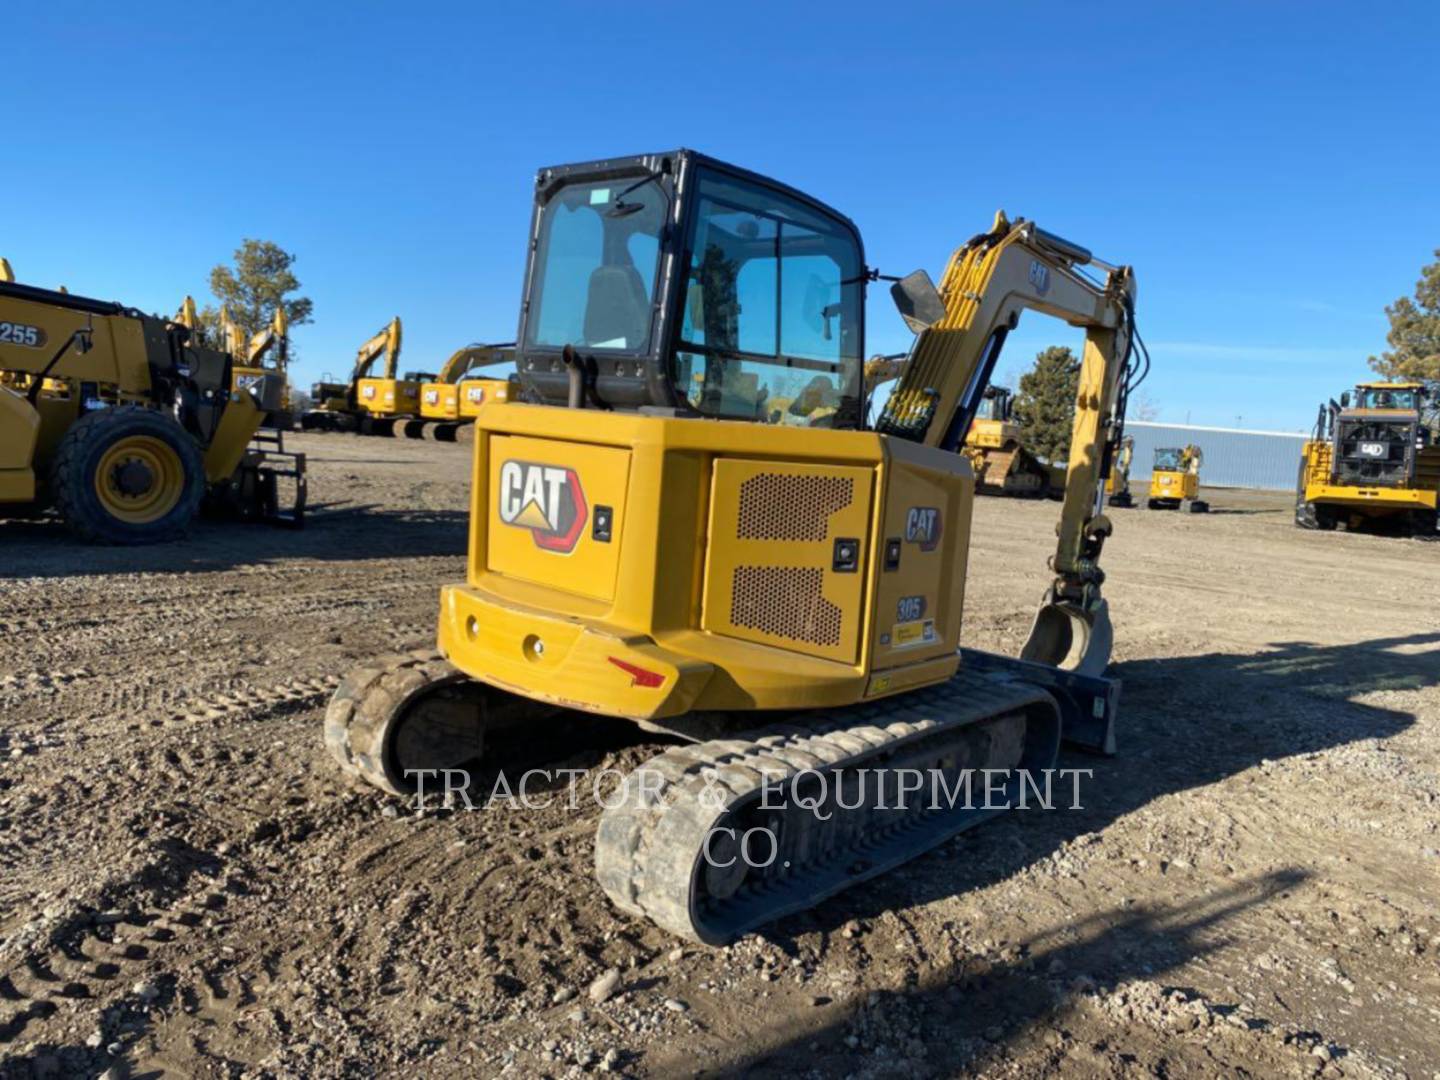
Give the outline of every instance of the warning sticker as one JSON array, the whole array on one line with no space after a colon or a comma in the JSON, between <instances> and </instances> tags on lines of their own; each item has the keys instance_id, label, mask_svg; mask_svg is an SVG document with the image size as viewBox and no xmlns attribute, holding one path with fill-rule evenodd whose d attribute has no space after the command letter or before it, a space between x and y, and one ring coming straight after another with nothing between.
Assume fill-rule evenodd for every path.
<instances>
[{"instance_id":1,"label":"warning sticker","mask_svg":"<svg viewBox=\"0 0 1440 1080\"><path fill-rule=\"evenodd\" d=\"M892 647L898 649L934 644L938 640L933 619L920 620L895 624L892 629Z\"/></svg>"}]
</instances>

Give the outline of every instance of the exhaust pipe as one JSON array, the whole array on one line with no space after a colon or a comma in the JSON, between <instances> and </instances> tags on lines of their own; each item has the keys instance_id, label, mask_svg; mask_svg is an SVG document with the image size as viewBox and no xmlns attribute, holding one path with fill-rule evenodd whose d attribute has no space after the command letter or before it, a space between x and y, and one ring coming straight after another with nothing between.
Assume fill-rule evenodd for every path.
<instances>
[{"instance_id":1,"label":"exhaust pipe","mask_svg":"<svg viewBox=\"0 0 1440 1080\"><path fill-rule=\"evenodd\" d=\"M583 409L585 405L585 382L582 362L572 345L566 344L562 352L562 357L568 371L568 407L574 409Z\"/></svg>"}]
</instances>

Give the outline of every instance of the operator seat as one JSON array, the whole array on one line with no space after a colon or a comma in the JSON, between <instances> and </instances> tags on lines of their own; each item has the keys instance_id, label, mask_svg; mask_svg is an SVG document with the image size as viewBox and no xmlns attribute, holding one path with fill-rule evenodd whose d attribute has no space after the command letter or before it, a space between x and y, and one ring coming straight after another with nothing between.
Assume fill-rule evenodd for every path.
<instances>
[{"instance_id":1,"label":"operator seat","mask_svg":"<svg viewBox=\"0 0 1440 1080\"><path fill-rule=\"evenodd\" d=\"M628 265L603 265L595 269L590 276L584 322L584 341L592 347L620 341L620 347L631 349L643 348L647 344L650 306L643 281L635 266Z\"/></svg>"}]
</instances>

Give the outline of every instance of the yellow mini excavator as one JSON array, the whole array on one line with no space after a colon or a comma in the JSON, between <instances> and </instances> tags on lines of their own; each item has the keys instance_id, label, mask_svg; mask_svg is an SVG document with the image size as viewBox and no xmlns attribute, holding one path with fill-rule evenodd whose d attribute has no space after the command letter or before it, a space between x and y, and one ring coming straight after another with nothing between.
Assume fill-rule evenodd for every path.
<instances>
[{"instance_id":1,"label":"yellow mini excavator","mask_svg":"<svg viewBox=\"0 0 1440 1080\"><path fill-rule=\"evenodd\" d=\"M391 436L400 422L418 417L422 378L413 373L397 376L403 329L398 316L360 346L348 383L338 383L325 376L312 387L312 408L301 417L301 427L306 430L355 432L360 434ZM384 358L380 376L372 375L376 363Z\"/></svg>"},{"instance_id":2,"label":"yellow mini excavator","mask_svg":"<svg viewBox=\"0 0 1440 1080\"><path fill-rule=\"evenodd\" d=\"M1208 502L1199 498L1200 488L1200 470L1203 463L1203 453L1200 447L1192 444L1181 448L1159 448L1155 449L1147 503L1147 509L1181 509L1191 513L1206 513L1209 509Z\"/></svg>"},{"instance_id":3,"label":"yellow mini excavator","mask_svg":"<svg viewBox=\"0 0 1440 1080\"><path fill-rule=\"evenodd\" d=\"M1112 753L1119 682L1105 676L1112 640L1099 557L1111 523L1100 512L1103 484L1143 351L1134 330L1134 274L1026 221L1002 216L953 254L938 290L921 270L895 282L891 292L916 336L899 380L873 427L863 418L864 294L870 280L858 231L848 219L800 191L689 150L545 169L538 174L517 352L526 403L485 404L477 418L467 579L441 590L437 648L374 661L344 677L325 715L325 743L343 770L397 796L453 778L442 771L479 759L498 730L519 726L534 745L559 712L614 716L689 740L632 771L600 817L594 855L600 886L619 907L696 941L721 943L907 860L1015 802L1027 777L1042 785L1062 739ZM1066 489L1047 589L1020 659L959 648L975 479L961 448L1007 336L1027 309L1062 319L1086 332ZM987 768L994 799L932 799L937 782L952 792ZM924 778L924 796L902 793L912 775Z\"/></svg>"},{"instance_id":4,"label":"yellow mini excavator","mask_svg":"<svg viewBox=\"0 0 1440 1080\"><path fill-rule=\"evenodd\" d=\"M205 345L193 328L118 304L25 285L0 280L0 510L31 511L52 504L72 530L89 541L136 545L173 538L183 531L201 507L247 519L299 524L305 500L304 459L258 440L257 429L280 395L280 383L269 376L241 393L232 389L233 356ZM293 480L295 497L282 506L280 485Z\"/></svg>"},{"instance_id":5,"label":"yellow mini excavator","mask_svg":"<svg viewBox=\"0 0 1440 1080\"><path fill-rule=\"evenodd\" d=\"M1425 424L1424 412L1431 390L1421 382L1360 383L1351 394L1342 394L1340 402L1322 405L1311 438L1303 448L1297 485L1296 522L1300 528L1331 530L1342 524L1349 528L1374 525L1399 528L1417 535L1434 536L1440 529L1440 435Z\"/></svg>"},{"instance_id":6,"label":"yellow mini excavator","mask_svg":"<svg viewBox=\"0 0 1440 1080\"><path fill-rule=\"evenodd\" d=\"M453 353L434 379L422 383L420 399L420 419L406 421L403 426L404 435L411 438L425 438L453 442L478 414L480 406L487 401L508 401L510 386L508 378L465 377L476 370L514 363L514 344L498 345L472 344Z\"/></svg>"}]
</instances>

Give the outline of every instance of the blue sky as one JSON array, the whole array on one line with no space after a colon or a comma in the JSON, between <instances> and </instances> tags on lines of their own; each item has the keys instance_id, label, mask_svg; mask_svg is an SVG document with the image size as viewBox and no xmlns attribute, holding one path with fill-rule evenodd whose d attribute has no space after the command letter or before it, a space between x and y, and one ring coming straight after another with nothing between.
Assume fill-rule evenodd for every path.
<instances>
[{"instance_id":1,"label":"blue sky","mask_svg":"<svg viewBox=\"0 0 1440 1080\"><path fill-rule=\"evenodd\" d=\"M1384 347L1383 305L1409 290L1440 240L1438 4L973 4L612 4L250 3L231 7L161 3L109 6L9 0L0 181L0 248L21 278L170 313L187 291L203 301L208 270L247 236L270 238L300 256L296 269L316 308L314 324L297 330L298 382L349 369L356 346L396 313L405 319L404 367L431 368L464 342L513 338L534 170L542 165L689 145L807 189L855 218L866 238L868 262L898 274L922 265L938 276L952 247L986 226L998 206L1137 268L1140 324L1156 364L1145 392L1164 420L1293 430L1309 426L1316 403L1365 375L1365 356ZM1012 337L1000 372L1013 378L1045 344L1078 344L1076 333L1032 315ZM870 351L901 349L909 341L882 288L870 306Z\"/></svg>"}]
</instances>

